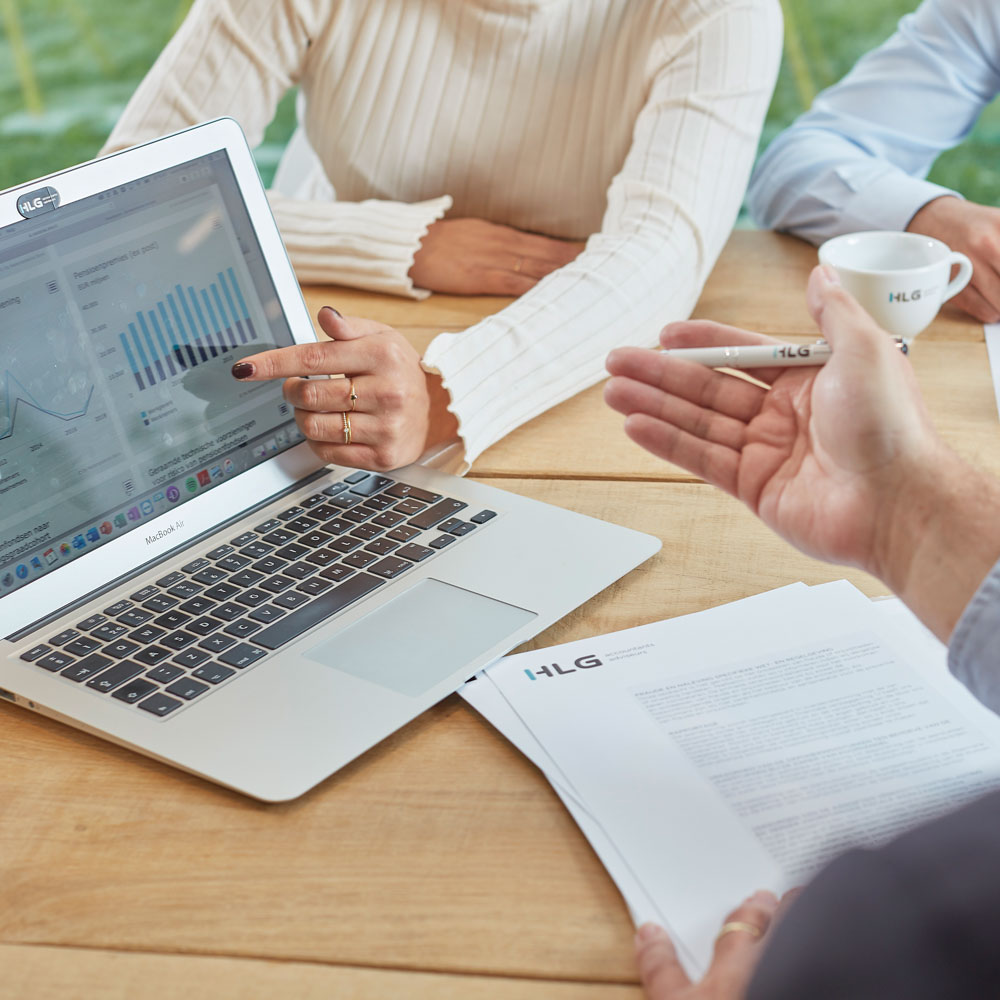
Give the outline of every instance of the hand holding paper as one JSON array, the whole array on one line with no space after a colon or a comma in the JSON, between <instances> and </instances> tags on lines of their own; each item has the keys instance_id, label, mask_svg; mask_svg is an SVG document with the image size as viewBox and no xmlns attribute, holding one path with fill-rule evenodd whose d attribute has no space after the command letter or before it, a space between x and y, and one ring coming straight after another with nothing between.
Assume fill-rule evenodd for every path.
<instances>
[{"instance_id":1,"label":"hand holding paper","mask_svg":"<svg viewBox=\"0 0 1000 1000\"><path fill-rule=\"evenodd\" d=\"M762 888L777 891L806 884L824 863L850 846L883 844L921 820L948 811L1000 785L1000 724L946 672L943 647L894 602L872 602L845 582L811 588L799 584L695 614L504 658L462 689L462 695L515 740L557 786L625 896L638 924L652 919L666 927L683 970L690 978L709 973L719 927L733 920L766 930L764 920L724 917L738 900ZM737 995L720 991L708 994L685 986L679 974L654 971L674 958L662 943L641 961L650 981L671 983L662 1000ZM542 663L564 665L560 673L539 674ZM569 666L585 657L594 665L583 669Z\"/></svg>"},{"instance_id":2,"label":"hand holding paper","mask_svg":"<svg viewBox=\"0 0 1000 1000\"><path fill-rule=\"evenodd\" d=\"M685 973L671 939L664 929L654 924L644 924L636 933L636 956L639 975L648 1000L741 1000L755 967L768 930L780 911L778 900L772 893L760 891L745 900L727 916L715 944L712 960L703 978L695 984Z\"/></svg>"}]
</instances>

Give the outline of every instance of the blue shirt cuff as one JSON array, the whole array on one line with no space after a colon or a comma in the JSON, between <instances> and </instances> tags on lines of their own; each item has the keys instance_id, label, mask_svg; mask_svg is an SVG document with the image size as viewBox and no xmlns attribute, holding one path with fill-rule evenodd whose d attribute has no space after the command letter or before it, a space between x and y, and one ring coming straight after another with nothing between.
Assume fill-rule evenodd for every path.
<instances>
[{"instance_id":1,"label":"blue shirt cuff","mask_svg":"<svg viewBox=\"0 0 1000 1000\"><path fill-rule=\"evenodd\" d=\"M977 699L994 712L1000 713L1000 561L991 570L962 614L949 642L948 665L951 672Z\"/></svg>"},{"instance_id":2,"label":"blue shirt cuff","mask_svg":"<svg viewBox=\"0 0 1000 1000\"><path fill-rule=\"evenodd\" d=\"M918 211L929 202L943 196L961 197L956 192L928 181L912 177L899 170L891 169L874 179L867 179L865 184L846 197L843 205L840 231L844 233L867 230L903 231ZM852 189L850 164L835 171L847 188Z\"/></svg>"}]
</instances>

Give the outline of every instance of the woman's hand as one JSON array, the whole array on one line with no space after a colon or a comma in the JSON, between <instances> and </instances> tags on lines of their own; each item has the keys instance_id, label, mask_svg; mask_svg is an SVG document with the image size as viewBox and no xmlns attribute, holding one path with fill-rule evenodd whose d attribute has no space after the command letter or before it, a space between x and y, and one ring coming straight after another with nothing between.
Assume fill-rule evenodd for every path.
<instances>
[{"instance_id":1,"label":"woman's hand","mask_svg":"<svg viewBox=\"0 0 1000 1000\"><path fill-rule=\"evenodd\" d=\"M443 219L430 225L408 274L417 286L436 292L466 295L520 296L531 289L545 276L575 259L583 248L583 243L575 243L524 232L511 227L473 218Z\"/></svg>"},{"instance_id":2,"label":"woman's hand","mask_svg":"<svg viewBox=\"0 0 1000 1000\"><path fill-rule=\"evenodd\" d=\"M758 961L762 945L779 909L779 902L773 894L762 890L746 900L726 917L716 943L711 965L701 981L693 984L680 965L673 945L665 930L654 924L646 924L639 928L636 937L636 958L641 981L648 1000L741 1000ZM786 896L780 905L783 910L790 896Z\"/></svg>"},{"instance_id":3,"label":"woman's hand","mask_svg":"<svg viewBox=\"0 0 1000 1000\"><path fill-rule=\"evenodd\" d=\"M284 378L283 394L295 408L295 420L312 448L324 462L383 471L404 466L416 460L428 447L457 437L457 421L447 409L449 398L438 377L423 372L417 352L396 329L370 320L344 317L328 306L319 312L319 324L332 341L295 345L250 356L233 365L233 376L250 381ZM344 378L302 378L307 375L344 375Z\"/></svg>"}]
</instances>

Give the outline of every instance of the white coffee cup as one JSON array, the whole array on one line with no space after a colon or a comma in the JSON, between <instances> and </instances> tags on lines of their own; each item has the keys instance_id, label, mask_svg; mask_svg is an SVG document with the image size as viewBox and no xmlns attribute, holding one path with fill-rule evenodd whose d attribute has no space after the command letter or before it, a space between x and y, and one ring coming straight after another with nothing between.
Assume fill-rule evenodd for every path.
<instances>
[{"instance_id":1,"label":"white coffee cup","mask_svg":"<svg viewBox=\"0 0 1000 1000\"><path fill-rule=\"evenodd\" d=\"M942 304L963 290L972 278L973 266L968 257L951 249L939 240L915 233L892 231L871 231L843 235L824 242L819 249L819 261L837 270L843 286L850 292L884 329L898 337L913 338L934 320ZM952 266L957 264L960 268L957 277L949 282Z\"/></svg>"}]
</instances>

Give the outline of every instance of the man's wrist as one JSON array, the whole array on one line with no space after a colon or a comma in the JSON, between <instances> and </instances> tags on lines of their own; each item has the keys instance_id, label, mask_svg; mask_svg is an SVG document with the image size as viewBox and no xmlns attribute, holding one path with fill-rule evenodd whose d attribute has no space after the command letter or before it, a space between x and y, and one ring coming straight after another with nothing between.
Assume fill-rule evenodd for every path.
<instances>
[{"instance_id":1,"label":"man's wrist","mask_svg":"<svg viewBox=\"0 0 1000 1000\"><path fill-rule=\"evenodd\" d=\"M947 193L932 198L926 202L915 212L906 226L906 231L936 237L938 232L948 225L956 209L962 204L963 200L957 193Z\"/></svg>"},{"instance_id":2,"label":"man's wrist","mask_svg":"<svg viewBox=\"0 0 1000 1000\"><path fill-rule=\"evenodd\" d=\"M935 524L951 516L954 502L949 485L955 475L951 465L958 457L947 451L939 460L921 462L907 474L894 483L884 502L878 503L879 523L875 531L871 565L864 567L884 582L898 595L906 590L920 556L920 547L934 540L928 536Z\"/></svg>"},{"instance_id":3,"label":"man's wrist","mask_svg":"<svg viewBox=\"0 0 1000 1000\"><path fill-rule=\"evenodd\" d=\"M867 568L884 581L942 641L947 641L965 607L1000 555L1000 484L960 458L948 449L943 449L902 483L882 515L884 519L877 532L872 564Z\"/></svg>"}]
</instances>

